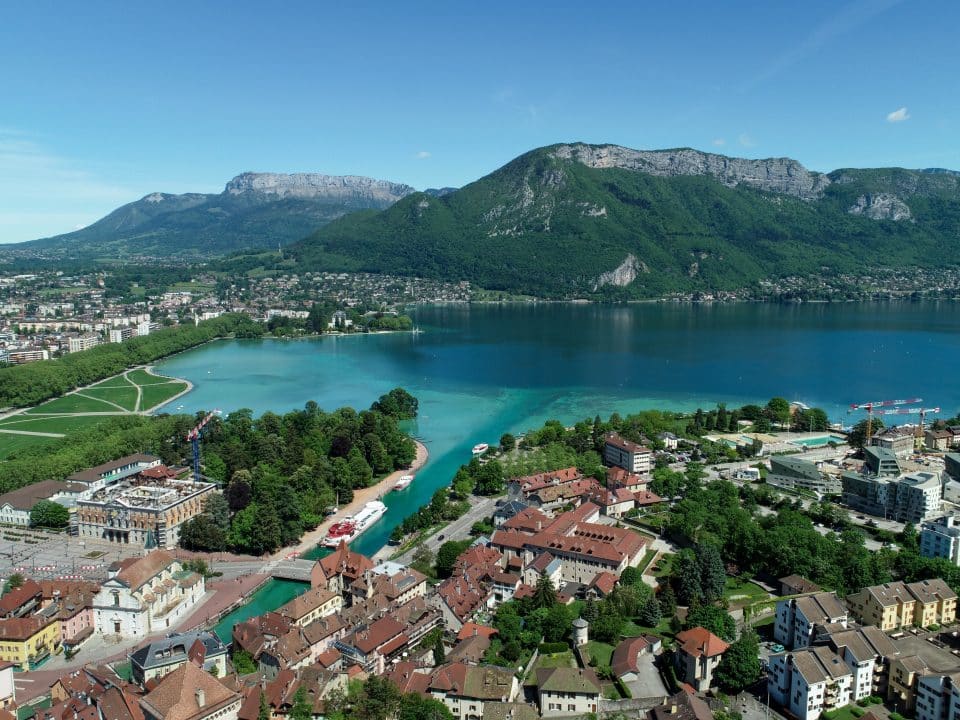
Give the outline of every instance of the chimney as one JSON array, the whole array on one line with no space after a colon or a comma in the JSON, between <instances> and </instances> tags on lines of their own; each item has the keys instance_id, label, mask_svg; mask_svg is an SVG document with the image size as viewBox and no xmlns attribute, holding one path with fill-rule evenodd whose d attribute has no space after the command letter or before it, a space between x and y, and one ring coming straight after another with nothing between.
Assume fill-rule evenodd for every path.
<instances>
[{"instance_id":1,"label":"chimney","mask_svg":"<svg viewBox=\"0 0 960 720\"><path fill-rule=\"evenodd\" d=\"M201 688L197 688L195 691L195 696L198 708L203 708L205 705L205 691Z\"/></svg>"}]
</instances>

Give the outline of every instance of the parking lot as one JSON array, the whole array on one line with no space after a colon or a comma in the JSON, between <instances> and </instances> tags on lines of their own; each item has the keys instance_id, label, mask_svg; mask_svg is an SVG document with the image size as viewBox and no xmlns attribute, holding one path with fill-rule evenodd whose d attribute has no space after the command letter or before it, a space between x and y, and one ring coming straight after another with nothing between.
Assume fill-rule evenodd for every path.
<instances>
[{"instance_id":1,"label":"parking lot","mask_svg":"<svg viewBox=\"0 0 960 720\"><path fill-rule=\"evenodd\" d=\"M53 533L25 527L8 525L0 527L0 577L7 578L16 572L37 580L46 579L82 579L101 580L106 579L109 565L122 558L143 555L143 549L136 546L120 546L100 540L82 539L62 533Z\"/></svg>"}]
</instances>

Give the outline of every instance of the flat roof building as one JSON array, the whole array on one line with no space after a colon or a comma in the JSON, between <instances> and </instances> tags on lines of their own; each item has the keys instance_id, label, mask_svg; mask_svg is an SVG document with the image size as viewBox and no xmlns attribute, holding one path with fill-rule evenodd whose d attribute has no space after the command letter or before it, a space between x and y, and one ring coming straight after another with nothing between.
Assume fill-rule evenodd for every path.
<instances>
[{"instance_id":1,"label":"flat roof building","mask_svg":"<svg viewBox=\"0 0 960 720\"><path fill-rule=\"evenodd\" d=\"M148 549L159 548L173 548L178 544L181 525L202 512L206 498L215 491L216 484L189 480L166 479L150 480L131 478L97 491L91 497L78 501L77 524L79 536L103 539L121 544L134 544Z\"/></svg>"}]
</instances>

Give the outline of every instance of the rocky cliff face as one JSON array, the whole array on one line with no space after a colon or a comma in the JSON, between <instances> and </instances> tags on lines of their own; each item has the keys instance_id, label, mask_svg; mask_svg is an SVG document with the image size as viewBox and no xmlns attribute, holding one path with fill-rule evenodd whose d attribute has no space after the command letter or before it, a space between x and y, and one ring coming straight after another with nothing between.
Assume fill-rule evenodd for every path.
<instances>
[{"instance_id":1,"label":"rocky cliff face","mask_svg":"<svg viewBox=\"0 0 960 720\"><path fill-rule=\"evenodd\" d=\"M887 219L895 221L912 220L912 215L909 207L897 196L887 193L875 193L877 194L862 195L858 197L854 205L849 208L847 212L854 215L864 215L874 220Z\"/></svg>"},{"instance_id":2,"label":"rocky cliff face","mask_svg":"<svg viewBox=\"0 0 960 720\"><path fill-rule=\"evenodd\" d=\"M646 264L638 260L631 252L618 267L611 271L605 272L600 275L592 288L594 292L605 285L613 285L619 287L624 287L629 285L637 278L640 273L649 273L650 271Z\"/></svg>"},{"instance_id":3,"label":"rocky cliff face","mask_svg":"<svg viewBox=\"0 0 960 720\"><path fill-rule=\"evenodd\" d=\"M756 160L729 157L687 149L651 151L636 150L614 145L600 145L571 144L558 146L553 152L556 157L576 161L593 168L620 168L666 177L685 175L711 175L730 188L742 184L761 190L786 194L806 200L818 199L831 181L825 175L807 170L797 161L787 158Z\"/></svg>"},{"instance_id":4,"label":"rocky cliff face","mask_svg":"<svg viewBox=\"0 0 960 720\"><path fill-rule=\"evenodd\" d=\"M284 174L247 172L237 176L227 183L224 194L236 195L247 192L253 192L287 198L326 198L337 201L360 199L386 204L390 204L416 191L411 186L360 176L333 176L311 173Z\"/></svg>"}]
</instances>

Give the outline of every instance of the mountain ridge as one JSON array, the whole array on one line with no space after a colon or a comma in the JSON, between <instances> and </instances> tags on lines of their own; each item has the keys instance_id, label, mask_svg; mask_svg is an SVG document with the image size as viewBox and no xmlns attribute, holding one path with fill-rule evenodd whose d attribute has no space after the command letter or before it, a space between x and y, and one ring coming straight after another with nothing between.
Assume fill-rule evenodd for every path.
<instances>
[{"instance_id":1,"label":"mountain ridge","mask_svg":"<svg viewBox=\"0 0 960 720\"><path fill-rule=\"evenodd\" d=\"M862 271L866 266L909 267L954 262L949 247L960 238L960 174L888 168L815 172L788 158L754 160L722 156L686 148L644 152L610 144L562 143L529 151L482 178L440 198L416 192L380 213L358 213L341 218L289 248L301 268L410 274L471 282L490 289L553 297L614 293L617 297L653 297L667 293L740 288L764 279L831 271Z\"/></svg>"},{"instance_id":2,"label":"mountain ridge","mask_svg":"<svg viewBox=\"0 0 960 720\"><path fill-rule=\"evenodd\" d=\"M260 249L296 241L330 221L350 212L365 209L383 209L416 190L409 185L359 176L335 176L316 173L263 173L245 172L229 180L221 193L173 193L154 192L118 208L89 226L70 233L0 247L0 252L37 249L52 252L94 255L150 254L207 257L239 251Z\"/></svg>"}]
</instances>

